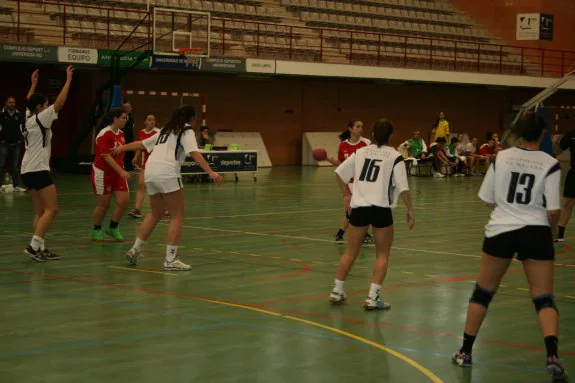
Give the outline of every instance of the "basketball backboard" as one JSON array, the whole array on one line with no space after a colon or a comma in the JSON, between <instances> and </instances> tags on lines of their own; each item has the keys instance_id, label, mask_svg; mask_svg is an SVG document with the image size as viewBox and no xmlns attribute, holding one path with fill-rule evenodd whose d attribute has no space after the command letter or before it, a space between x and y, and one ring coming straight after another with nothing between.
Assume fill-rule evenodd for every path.
<instances>
[{"instance_id":1,"label":"basketball backboard","mask_svg":"<svg viewBox=\"0 0 575 383\"><path fill-rule=\"evenodd\" d=\"M202 48L201 57L209 57L210 53L210 36L211 22L210 13L170 8L152 7L151 5L150 9L152 17L152 26L153 51L154 55L169 55L178 56L181 48Z\"/></svg>"}]
</instances>

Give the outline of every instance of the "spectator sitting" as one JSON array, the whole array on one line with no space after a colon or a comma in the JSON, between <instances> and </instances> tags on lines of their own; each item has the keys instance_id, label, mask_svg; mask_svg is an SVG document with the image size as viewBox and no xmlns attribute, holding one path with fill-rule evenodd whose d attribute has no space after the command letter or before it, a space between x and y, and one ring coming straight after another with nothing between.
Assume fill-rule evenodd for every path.
<instances>
[{"instance_id":1,"label":"spectator sitting","mask_svg":"<svg viewBox=\"0 0 575 383\"><path fill-rule=\"evenodd\" d=\"M429 156L432 157L432 162L435 172L433 176L437 178L441 178L445 177L441 170L441 165L452 166L455 164L450 162L445 153L446 139L440 136L430 147L430 152Z\"/></svg>"},{"instance_id":2,"label":"spectator sitting","mask_svg":"<svg viewBox=\"0 0 575 383\"><path fill-rule=\"evenodd\" d=\"M446 156L450 161L455 163L454 170L454 176L458 177L466 175L462 172L467 168L467 161L466 157L458 154L457 149L459 141L458 137L452 137L449 145L446 145L444 151Z\"/></svg>"},{"instance_id":3,"label":"spectator sitting","mask_svg":"<svg viewBox=\"0 0 575 383\"><path fill-rule=\"evenodd\" d=\"M468 157L473 158L473 166L471 170L471 174L475 176L483 175L477 171L477 165L481 163L486 163L488 168L491 161L490 157L480 155L477 149L477 143L480 141L475 137L472 141L465 146L465 150Z\"/></svg>"},{"instance_id":4,"label":"spectator sitting","mask_svg":"<svg viewBox=\"0 0 575 383\"><path fill-rule=\"evenodd\" d=\"M214 133L210 132L208 127L206 126L202 126L200 130L199 134L197 137L197 143L199 148L203 148L207 145L211 145L213 146L215 142L215 137Z\"/></svg>"},{"instance_id":5,"label":"spectator sitting","mask_svg":"<svg viewBox=\"0 0 575 383\"><path fill-rule=\"evenodd\" d=\"M404 153L407 169L407 173L410 174L410 170L412 165L417 165L418 161L427 161L428 157L427 146L418 129L413 132L413 137L402 144L399 149L404 149L399 151Z\"/></svg>"},{"instance_id":6,"label":"spectator sitting","mask_svg":"<svg viewBox=\"0 0 575 383\"><path fill-rule=\"evenodd\" d=\"M475 157L468 154L467 145L469 145L464 143L465 139L465 134L458 134L458 143L456 147L456 152L459 157L465 157L465 174L472 175L472 170L475 164Z\"/></svg>"},{"instance_id":7,"label":"spectator sitting","mask_svg":"<svg viewBox=\"0 0 575 383\"><path fill-rule=\"evenodd\" d=\"M496 144L494 139L490 138L487 142L480 147L479 151L479 155L487 157L491 160L496 157Z\"/></svg>"}]
</instances>

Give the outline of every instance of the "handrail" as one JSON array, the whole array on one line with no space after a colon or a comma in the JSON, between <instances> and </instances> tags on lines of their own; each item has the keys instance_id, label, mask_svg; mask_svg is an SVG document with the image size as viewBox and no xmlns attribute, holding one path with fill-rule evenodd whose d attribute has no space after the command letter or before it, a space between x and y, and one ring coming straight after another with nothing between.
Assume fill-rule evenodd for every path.
<instances>
[{"instance_id":1,"label":"handrail","mask_svg":"<svg viewBox=\"0 0 575 383\"><path fill-rule=\"evenodd\" d=\"M245 15L237 18L212 17L211 30L211 51L213 55L218 55L251 57L376 66L386 66L459 71L497 73L543 77L560 77L573 68L575 61L575 52L552 49L530 48L514 45L500 45L477 38L466 40L354 30L347 28L315 27L280 24L245 19ZM55 0L15 0L15 6L0 6L0 14L3 8L12 14L13 23L3 23L0 19L0 35L4 36L4 41L50 45L79 45L92 48L115 49L128 33L121 30L140 27L132 33L133 44L128 46L129 50L140 45L151 37L151 22L140 22L149 13L144 9L112 6L75 3ZM129 12L127 19L113 18L114 12ZM94 26L85 32L82 23L87 23ZM51 6L61 6L60 11L50 12ZM244 29L237 29L234 23L243 23ZM89 13L95 9L97 15Z\"/></svg>"}]
</instances>

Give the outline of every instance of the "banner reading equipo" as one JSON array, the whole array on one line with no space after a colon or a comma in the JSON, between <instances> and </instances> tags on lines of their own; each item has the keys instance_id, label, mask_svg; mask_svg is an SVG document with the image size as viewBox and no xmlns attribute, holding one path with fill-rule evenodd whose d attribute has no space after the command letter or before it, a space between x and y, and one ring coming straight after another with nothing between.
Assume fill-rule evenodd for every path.
<instances>
[{"instance_id":1,"label":"banner reading equipo","mask_svg":"<svg viewBox=\"0 0 575 383\"><path fill-rule=\"evenodd\" d=\"M203 152L202 154L212 169L217 172L222 173L257 172L258 167L257 166L257 151L234 151L222 152L213 151L209 152ZM202 169L193 161L189 158L186 159L181 169L182 174L204 173Z\"/></svg>"}]
</instances>

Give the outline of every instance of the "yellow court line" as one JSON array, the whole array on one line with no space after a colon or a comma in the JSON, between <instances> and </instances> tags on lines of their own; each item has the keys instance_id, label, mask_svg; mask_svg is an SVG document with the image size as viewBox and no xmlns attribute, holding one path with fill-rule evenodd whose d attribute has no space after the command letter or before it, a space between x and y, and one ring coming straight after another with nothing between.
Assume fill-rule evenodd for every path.
<instances>
[{"instance_id":1,"label":"yellow court line","mask_svg":"<svg viewBox=\"0 0 575 383\"><path fill-rule=\"evenodd\" d=\"M517 288L517 290L525 291L529 291L529 289L525 288Z\"/></svg>"},{"instance_id":2,"label":"yellow court line","mask_svg":"<svg viewBox=\"0 0 575 383\"><path fill-rule=\"evenodd\" d=\"M411 274L409 275L415 274L413 272L403 271L401 271L401 273L406 274Z\"/></svg>"},{"instance_id":3,"label":"yellow court line","mask_svg":"<svg viewBox=\"0 0 575 383\"><path fill-rule=\"evenodd\" d=\"M424 276L430 277L433 278L437 278L437 276L435 275L424 274Z\"/></svg>"},{"instance_id":4,"label":"yellow court line","mask_svg":"<svg viewBox=\"0 0 575 383\"><path fill-rule=\"evenodd\" d=\"M107 266L110 268L120 269L124 270L140 272L152 273L157 274L166 275L177 276L177 274L172 273L162 272L150 270L140 269L123 267L115 266Z\"/></svg>"},{"instance_id":5,"label":"yellow court line","mask_svg":"<svg viewBox=\"0 0 575 383\"><path fill-rule=\"evenodd\" d=\"M295 321L310 325L353 339L371 346L394 356L412 366L428 378L435 383L445 383L432 372L420 364L406 356L394 350L354 334L326 325L296 317L284 315L274 312L250 306L204 298L194 297L191 299L233 307L244 309Z\"/></svg>"},{"instance_id":6,"label":"yellow court line","mask_svg":"<svg viewBox=\"0 0 575 383\"><path fill-rule=\"evenodd\" d=\"M575 299L575 296L565 296L565 297L573 299Z\"/></svg>"}]
</instances>

